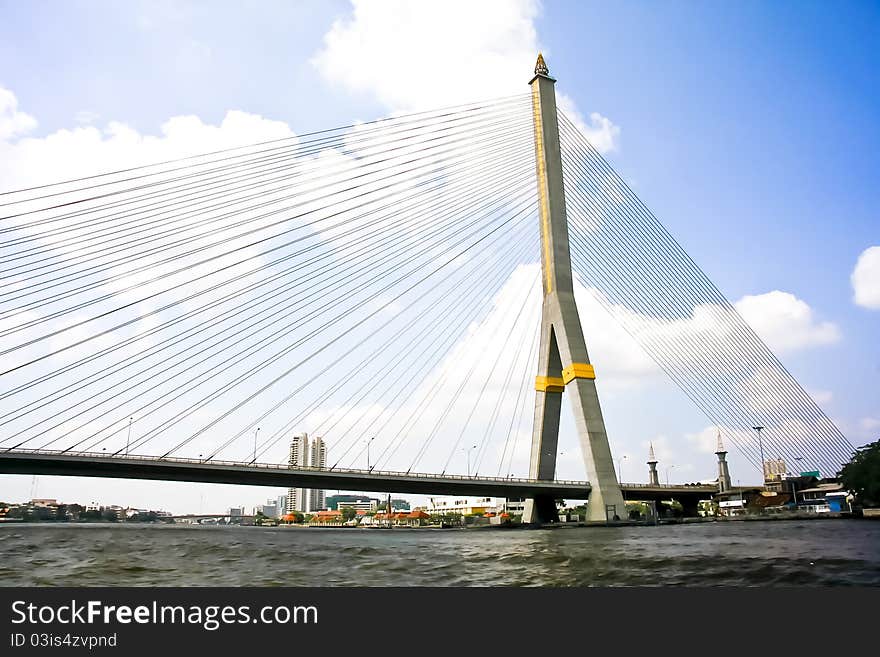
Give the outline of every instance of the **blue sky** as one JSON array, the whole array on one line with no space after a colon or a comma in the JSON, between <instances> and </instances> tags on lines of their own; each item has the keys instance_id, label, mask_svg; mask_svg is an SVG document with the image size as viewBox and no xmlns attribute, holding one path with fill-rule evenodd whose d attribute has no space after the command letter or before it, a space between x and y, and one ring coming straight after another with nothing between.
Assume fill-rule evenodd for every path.
<instances>
[{"instance_id":1,"label":"blue sky","mask_svg":"<svg viewBox=\"0 0 880 657\"><path fill-rule=\"evenodd\" d=\"M412 110L526 90L536 50L543 50L561 93L619 172L731 301L779 290L807 305L807 317L767 296L755 308L768 323L760 333L856 446L880 434L880 303L855 303L851 275L861 254L880 241L880 5L866 2L824 3L792 2L690 3L502 2L457 8L439 3L415 4L327 2L35 2L0 1L0 87L15 95L16 107L5 106L8 117L20 112L36 120L36 126L0 132L0 147L44 140L62 130L121 122L143 135L158 135L168 118L193 114L206 124L217 125L231 109L286 123L296 133ZM684 465L688 434L700 433L706 422L675 395L677 413L650 413L641 425L624 411L634 404L655 405L650 389L608 399L609 428L632 437L616 452L628 454L624 479L643 478L642 440L666 438L667 460ZM0 485L0 496L28 490L29 477ZM711 461L691 463L693 479L712 475ZM860 278L875 291L880 285L876 265ZM22 186L10 173L0 187ZM246 493L256 503L263 494L255 489ZM54 495L47 480L41 493ZM797 345L784 340L800 334Z\"/></svg>"}]
</instances>

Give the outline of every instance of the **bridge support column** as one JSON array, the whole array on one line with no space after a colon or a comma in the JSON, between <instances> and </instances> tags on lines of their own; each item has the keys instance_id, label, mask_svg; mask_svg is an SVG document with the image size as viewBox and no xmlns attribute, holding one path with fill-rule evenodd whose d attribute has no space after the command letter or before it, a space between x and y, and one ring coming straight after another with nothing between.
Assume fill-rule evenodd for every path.
<instances>
[{"instance_id":1,"label":"bridge support column","mask_svg":"<svg viewBox=\"0 0 880 657\"><path fill-rule=\"evenodd\" d=\"M595 374L589 358L574 297L554 86L543 58L539 55L531 85L532 91L538 189L540 212L543 288L544 293L534 420L530 464L530 477L551 480L555 477L559 423L563 390L568 390L591 490L587 511L587 521L603 521L626 517L625 506L615 472L595 383ZM523 522L544 523L557 521L555 501L537 498L526 502Z\"/></svg>"}]
</instances>

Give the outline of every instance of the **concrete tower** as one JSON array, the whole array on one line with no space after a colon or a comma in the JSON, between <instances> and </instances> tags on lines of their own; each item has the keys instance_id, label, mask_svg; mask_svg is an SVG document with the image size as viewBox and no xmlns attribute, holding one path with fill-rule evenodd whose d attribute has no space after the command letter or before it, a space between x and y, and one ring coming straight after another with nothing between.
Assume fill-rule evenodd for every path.
<instances>
[{"instance_id":1,"label":"concrete tower","mask_svg":"<svg viewBox=\"0 0 880 657\"><path fill-rule=\"evenodd\" d=\"M717 445L715 453L718 458L718 482L719 492L723 493L731 488L730 477L726 458L727 452L723 445L720 429L717 432Z\"/></svg>"},{"instance_id":2,"label":"concrete tower","mask_svg":"<svg viewBox=\"0 0 880 657\"><path fill-rule=\"evenodd\" d=\"M657 464L658 462L655 456L652 443L649 443L649 452L647 464L649 467L649 484L652 485L659 486L659 481L657 469Z\"/></svg>"},{"instance_id":3,"label":"concrete tower","mask_svg":"<svg viewBox=\"0 0 880 657\"><path fill-rule=\"evenodd\" d=\"M588 521L601 521L626 517L625 504L617 479L596 389L594 369L590 362L574 297L554 84L543 58L539 53L531 83L537 181L539 204L543 284L543 301L538 373L536 379L536 399L530 462L530 478L553 480L555 473L562 392L568 390L591 490L587 510ZM523 518L524 522L554 522L558 519L555 501L550 497L538 496L526 502Z\"/></svg>"}]
</instances>

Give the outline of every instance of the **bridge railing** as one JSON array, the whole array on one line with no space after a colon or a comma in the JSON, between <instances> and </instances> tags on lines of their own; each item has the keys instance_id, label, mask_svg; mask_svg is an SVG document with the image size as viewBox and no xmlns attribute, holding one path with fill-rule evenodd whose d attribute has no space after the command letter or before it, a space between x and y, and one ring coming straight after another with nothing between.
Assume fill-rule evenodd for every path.
<instances>
[{"instance_id":1,"label":"bridge railing","mask_svg":"<svg viewBox=\"0 0 880 657\"><path fill-rule=\"evenodd\" d=\"M2 453L12 453L40 454L54 456L70 456L92 458L100 458L139 461L145 461L238 467L245 467L284 471L294 470L326 473L355 474L379 477L383 476L474 481L494 483L523 483L527 484L546 483L576 487L590 487L589 482L576 480L554 480L550 481L516 477L493 477L394 471L379 471L374 469L324 468L309 466L292 466L274 463L258 463L179 457L169 458L152 455L123 455L104 452L95 452L30 449L15 449Z\"/></svg>"},{"instance_id":2,"label":"bridge railing","mask_svg":"<svg viewBox=\"0 0 880 657\"><path fill-rule=\"evenodd\" d=\"M695 483L673 484L661 484L639 483L627 483L621 482L619 486L629 488L673 488L677 489L687 487L695 488L704 487L718 487L714 484L699 484Z\"/></svg>"}]
</instances>

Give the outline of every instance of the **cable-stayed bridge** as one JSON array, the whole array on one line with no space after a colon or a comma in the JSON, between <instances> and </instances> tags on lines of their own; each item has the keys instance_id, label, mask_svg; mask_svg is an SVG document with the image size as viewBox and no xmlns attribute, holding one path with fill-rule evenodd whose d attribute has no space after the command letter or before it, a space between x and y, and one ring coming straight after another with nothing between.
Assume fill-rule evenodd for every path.
<instances>
[{"instance_id":1,"label":"cable-stayed bridge","mask_svg":"<svg viewBox=\"0 0 880 657\"><path fill-rule=\"evenodd\" d=\"M583 134L555 105L554 82L540 57L529 94L363 123L3 192L0 196L0 471L221 481L240 483L291 480L290 437L304 430L324 438L329 459L315 482L346 479L361 490L416 492L492 491L534 498L530 519L553 519L553 496L573 488L589 494L592 520L622 515L624 490L615 474L597 387L574 296L585 291L606 309L748 461L759 466L768 454L834 471L852 455L849 442ZM571 407L589 482L556 482L558 433L564 395Z\"/></svg>"}]
</instances>

